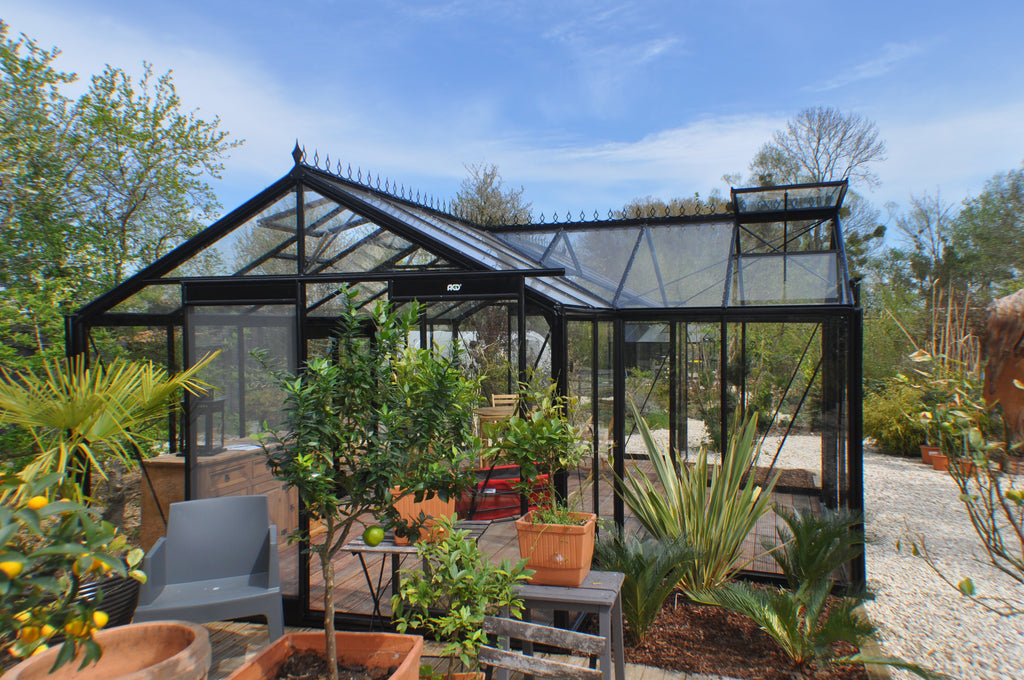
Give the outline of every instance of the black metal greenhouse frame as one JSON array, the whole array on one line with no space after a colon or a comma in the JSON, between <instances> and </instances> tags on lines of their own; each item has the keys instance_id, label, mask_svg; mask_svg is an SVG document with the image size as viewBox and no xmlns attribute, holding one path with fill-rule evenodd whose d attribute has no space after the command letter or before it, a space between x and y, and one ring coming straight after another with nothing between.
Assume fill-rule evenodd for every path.
<instances>
[{"instance_id":1,"label":"black metal greenhouse frame","mask_svg":"<svg viewBox=\"0 0 1024 680\"><path fill-rule=\"evenodd\" d=\"M314 285L371 284L378 288L368 301L385 295L397 303L414 299L430 303L421 334L432 323L457 324L455 310L465 315L493 303L514 305L518 371L524 377L527 363L527 314L541 314L549 325L551 375L562 393L568 392L569 324L590 323L593 423L598 423L597 376L598 324L611 324L612 412L611 442L615 473L624 476L627 411L625 329L633 322L669 324L669 385L679 380L679 323L716 324L719 329L720 403L727 404L727 341L731 326L738 325L744 339L748 323L809 323L821 328L821 408L831 422L823 433L822 502L827 506L862 511L862 311L848 274L838 213L847 185L839 183L733 190L731 212L551 223L484 228L461 219L433 200L412 196L373 176L321 169L296 147L292 171L179 247L66 318L67 354L89 354L91 330L100 327L149 327L165 329L168 370L177 370L190 357L190 309L289 304L295 311L291 326L294 367L304 364L310 339L326 337L334 321L328 311L333 293L316 300L307 299ZM259 226L282 238L251 262L230 271L187 271L180 268L218 247L236 231L254 240ZM191 471L195 461L187 402L182 424L170 415L168 451L185 453L185 495L192 498ZM303 555L298 571L298 597L285 598L289 622L312 623L308 561ZM661 252L666 248L697 248L705 232L728 252L693 270L669 272L671 263L702 257L700 252ZM605 256L586 261L613 234L628 234L633 250L622 261L621 248L608 247ZM151 288L172 292L168 304L132 305L133 297ZM381 257L362 271L346 271L341 264L356 254ZM849 566L854 587L866 581L863 555ZM670 431L677 442L677 389L670 390ZM625 520L624 505L616 483L613 520L621 526ZM829 241L808 244L809 234L826 225ZM325 253L351 234L363 235L327 257ZM268 215L261 211L282 201L285 207ZM617 281L611 262L626 263ZM729 409L721 408L723 441ZM671 241L693 232L694 242ZM787 286L804 286L790 299ZM244 381L240 350L237 380ZM781 299L769 299L772 290L782 290ZM309 527L300 507L299 526ZM650 281L646 291L636 280ZM598 442L595 426L595 471Z\"/></svg>"}]
</instances>

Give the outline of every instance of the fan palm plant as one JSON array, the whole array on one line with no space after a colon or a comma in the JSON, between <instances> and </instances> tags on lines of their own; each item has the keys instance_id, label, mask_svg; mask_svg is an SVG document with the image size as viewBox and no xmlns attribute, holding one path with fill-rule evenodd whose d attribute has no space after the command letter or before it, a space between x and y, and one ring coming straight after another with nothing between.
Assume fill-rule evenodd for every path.
<instances>
[{"instance_id":1,"label":"fan palm plant","mask_svg":"<svg viewBox=\"0 0 1024 680\"><path fill-rule=\"evenodd\" d=\"M624 501L649 534L660 539L671 539L684 536L699 555L682 573L679 583L688 588L714 588L728 581L745 565L739 561L744 541L757 523L771 508L771 494L778 477L774 477L763 487L757 485L753 472L759 449L755 444L757 420L756 414L745 418L732 433L721 465L709 465L707 447L702 447L694 466L678 465L668 451L662 451L655 442L646 423L632 403L634 417L654 468L656 483L638 470L629 470L621 484Z\"/></svg>"},{"instance_id":2,"label":"fan palm plant","mask_svg":"<svg viewBox=\"0 0 1024 680\"><path fill-rule=\"evenodd\" d=\"M0 369L0 424L25 428L30 434L38 450L18 474L27 483L52 473L67 473L65 479L79 479L89 471L105 478L105 464L113 458L131 467L137 458L135 453L149 437L141 430L155 419L167 415L168 403L177 404L175 397L181 389L197 395L209 387L195 376L213 359L212 354L185 371L174 375L150 362L139 363L117 359L106 365L87 366L83 356L45 361L41 369L12 372ZM81 501L81 488L67 483L65 493Z\"/></svg>"}]
</instances>

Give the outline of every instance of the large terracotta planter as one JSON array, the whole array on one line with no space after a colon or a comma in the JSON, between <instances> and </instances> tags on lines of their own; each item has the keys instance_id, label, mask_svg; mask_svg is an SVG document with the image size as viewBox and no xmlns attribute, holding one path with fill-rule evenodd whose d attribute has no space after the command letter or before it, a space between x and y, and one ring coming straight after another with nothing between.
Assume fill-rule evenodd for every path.
<instances>
[{"instance_id":1,"label":"large terracotta planter","mask_svg":"<svg viewBox=\"0 0 1024 680\"><path fill-rule=\"evenodd\" d=\"M337 651L342 663L364 665L370 668L383 668L398 667L386 680L417 680L423 645L422 636L381 633L336 632ZM285 634L229 676L228 680L265 680L274 677L282 663L293 654L308 651L324 653L327 641L323 632L308 632Z\"/></svg>"},{"instance_id":2,"label":"large terracotta planter","mask_svg":"<svg viewBox=\"0 0 1024 680\"><path fill-rule=\"evenodd\" d=\"M575 517L587 521L582 525L533 524L531 511L516 521L521 557L528 559L526 567L536 572L531 580L532 584L577 587L583 582L590 570L593 554L596 524L596 515L592 513L570 513Z\"/></svg>"},{"instance_id":3,"label":"large terracotta planter","mask_svg":"<svg viewBox=\"0 0 1024 680\"><path fill-rule=\"evenodd\" d=\"M939 471L948 471L948 456L938 453L932 455L932 465L934 470Z\"/></svg>"},{"instance_id":4,"label":"large terracotta planter","mask_svg":"<svg viewBox=\"0 0 1024 680\"><path fill-rule=\"evenodd\" d=\"M103 650L100 660L79 671L80 657L65 664L53 674L49 673L60 647L55 647L23 661L4 675L4 680L206 680L212 659L208 632L203 626L181 621L156 621L133 624L99 631L93 637Z\"/></svg>"},{"instance_id":5,"label":"large terracotta planter","mask_svg":"<svg viewBox=\"0 0 1024 680\"><path fill-rule=\"evenodd\" d=\"M456 500L452 498L446 501L437 496L417 502L413 493L396 499L393 505L402 519L411 522L417 522L421 513L428 518L434 518L444 516L450 516L456 514ZM419 541L429 537L431 523L429 521L419 530ZM406 538L395 536L396 545L409 545L410 541ZM392 494L397 497L400 492L398 489L393 489Z\"/></svg>"}]
</instances>

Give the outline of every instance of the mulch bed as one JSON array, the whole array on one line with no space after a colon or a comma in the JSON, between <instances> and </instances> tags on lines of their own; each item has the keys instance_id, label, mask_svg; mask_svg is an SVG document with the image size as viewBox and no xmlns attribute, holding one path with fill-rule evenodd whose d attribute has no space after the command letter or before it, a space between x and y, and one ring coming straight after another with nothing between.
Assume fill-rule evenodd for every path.
<instances>
[{"instance_id":1,"label":"mulch bed","mask_svg":"<svg viewBox=\"0 0 1024 680\"><path fill-rule=\"evenodd\" d=\"M627 634L626 658L628 662L676 671L726 676L751 680L789 680L793 678L809 678L815 680L868 680L863 666L826 667L808 675L801 675L799 671L773 640L748 618L719 607L697 605L681 600L675 606L674 597L670 595L643 644L637 647ZM843 653L852 653L856 650L851 646Z\"/></svg>"}]
</instances>

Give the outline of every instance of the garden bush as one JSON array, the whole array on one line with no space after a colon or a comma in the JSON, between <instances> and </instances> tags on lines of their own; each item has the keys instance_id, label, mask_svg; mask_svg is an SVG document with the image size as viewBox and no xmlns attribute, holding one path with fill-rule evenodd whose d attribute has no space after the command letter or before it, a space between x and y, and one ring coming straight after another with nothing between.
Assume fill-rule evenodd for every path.
<instances>
[{"instance_id":1,"label":"garden bush","mask_svg":"<svg viewBox=\"0 0 1024 680\"><path fill-rule=\"evenodd\" d=\"M907 457L919 455L919 446L926 443L926 429L917 416L924 408L920 392L904 384L890 383L880 392L866 395L864 401L864 435L873 439L881 451L888 454Z\"/></svg>"}]
</instances>

